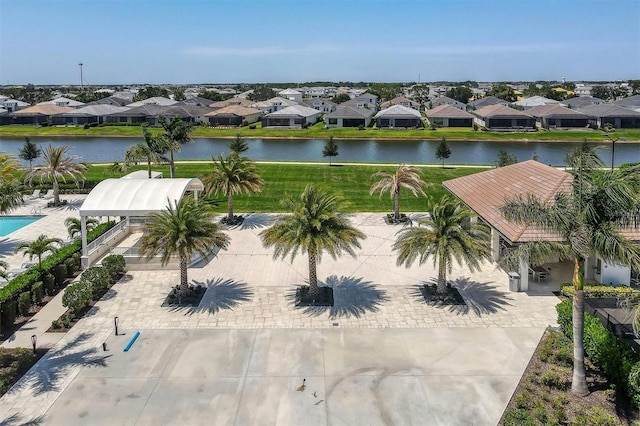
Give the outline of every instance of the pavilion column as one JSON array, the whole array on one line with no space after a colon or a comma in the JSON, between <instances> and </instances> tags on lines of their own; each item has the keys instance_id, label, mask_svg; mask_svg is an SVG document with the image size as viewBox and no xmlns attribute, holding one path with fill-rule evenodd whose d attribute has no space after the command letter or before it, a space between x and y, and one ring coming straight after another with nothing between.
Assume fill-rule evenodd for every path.
<instances>
[{"instance_id":1,"label":"pavilion column","mask_svg":"<svg viewBox=\"0 0 640 426\"><path fill-rule=\"evenodd\" d=\"M87 235L86 220L86 216L81 216L81 228L82 250L82 258L81 256L82 268L84 269L88 267L88 258Z\"/></svg>"},{"instance_id":2,"label":"pavilion column","mask_svg":"<svg viewBox=\"0 0 640 426\"><path fill-rule=\"evenodd\" d=\"M499 261L500 257L500 235L498 231L494 228L492 226L491 231L491 255L493 260L497 262Z\"/></svg>"},{"instance_id":3,"label":"pavilion column","mask_svg":"<svg viewBox=\"0 0 640 426\"><path fill-rule=\"evenodd\" d=\"M520 285L520 290L523 291L527 291L528 289L529 266L529 262L526 260L520 257L519 262Z\"/></svg>"}]
</instances>

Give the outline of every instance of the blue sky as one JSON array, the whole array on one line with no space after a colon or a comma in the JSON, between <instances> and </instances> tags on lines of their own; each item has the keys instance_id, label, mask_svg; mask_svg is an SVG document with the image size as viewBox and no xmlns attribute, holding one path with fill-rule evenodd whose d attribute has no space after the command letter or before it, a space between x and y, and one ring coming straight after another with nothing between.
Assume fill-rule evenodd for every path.
<instances>
[{"instance_id":1,"label":"blue sky","mask_svg":"<svg viewBox=\"0 0 640 426\"><path fill-rule=\"evenodd\" d=\"M396 81L475 80L479 81L558 80L564 76L569 80L606 80L640 78L640 0L591 1L543 0L352 0L330 1L287 0L108 0L0 0L0 84L79 84L79 61L84 63L84 80L90 84L262 82L349 81Z\"/></svg>"}]
</instances>

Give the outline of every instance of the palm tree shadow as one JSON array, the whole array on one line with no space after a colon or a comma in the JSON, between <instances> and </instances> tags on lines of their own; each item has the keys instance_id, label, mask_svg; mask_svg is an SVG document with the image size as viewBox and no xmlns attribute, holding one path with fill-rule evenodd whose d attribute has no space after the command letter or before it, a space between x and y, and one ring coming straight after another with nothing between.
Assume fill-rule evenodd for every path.
<instances>
[{"instance_id":1,"label":"palm tree shadow","mask_svg":"<svg viewBox=\"0 0 640 426\"><path fill-rule=\"evenodd\" d=\"M74 199L72 200L67 200L67 204L59 206L52 208L53 211L78 211L81 206L83 202L83 200L78 199Z\"/></svg>"},{"instance_id":2,"label":"palm tree shadow","mask_svg":"<svg viewBox=\"0 0 640 426\"><path fill-rule=\"evenodd\" d=\"M15 254L13 250L15 246L19 244L28 241L24 240L7 238L2 238L4 239L0 239L0 258Z\"/></svg>"},{"instance_id":3,"label":"palm tree shadow","mask_svg":"<svg viewBox=\"0 0 640 426\"><path fill-rule=\"evenodd\" d=\"M368 312L376 312L382 304L390 300L385 291L378 288L371 281L364 281L360 278L331 275L325 281L318 284L333 288L334 294L334 306L304 306L296 307L296 309L302 309L304 313L310 316L318 316L328 312L330 319L341 318L360 317ZM287 294L287 298L294 304L296 295L295 290Z\"/></svg>"},{"instance_id":4,"label":"palm tree shadow","mask_svg":"<svg viewBox=\"0 0 640 426\"><path fill-rule=\"evenodd\" d=\"M18 413L15 413L5 418L0 420L0 424L8 426L16 425L25 426L34 426L44 424L45 416L41 415L28 420L24 420Z\"/></svg>"},{"instance_id":5,"label":"palm tree shadow","mask_svg":"<svg viewBox=\"0 0 640 426\"><path fill-rule=\"evenodd\" d=\"M15 384L13 389L17 391L26 386L30 386L33 394L38 395L49 392L59 390L58 383L62 382L68 374L70 369L77 367L106 367L106 359L112 355L99 355L98 349L94 347L84 348L86 349L74 350L77 346L87 342L93 335L86 333L82 333L61 347L57 347L51 350L30 370L30 374L26 375Z\"/></svg>"},{"instance_id":6,"label":"palm tree shadow","mask_svg":"<svg viewBox=\"0 0 640 426\"><path fill-rule=\"evenodd\" d=\"M506 306L512 305L508 301L513 300L508 293L497 289L497 285L490 285L494 282L486 282L482 283L472 280L468 277L463 278L458 278L451 284L457 288L467 304L465 305L450 306L448 311L465 315L472 311L478 316L497 313L499 311L504 311Z\"/></svg>"},{"instance_id":7,"label":"palm tree shadow","mask_svg":"<svg viewBox=\"0 0 640 426\"><path fill-rule=\"evenodd\" d=\"M275 219L276 218L272 215L261 213L249 213L244 219L244 220L240 226L240 229L244 230L247 229L259 229L268 227L272 225Z\"/></svg>"},{"instance_id":8,"label":"palm tree shadow","mask_svg":"<svg viewBox=\"0 0 640 426\"><path fill-rule=\"evenodd\" d=\"M181 312L187 315L191 315L202 312L207 312L212 315L222 310L232 310L243 302L249 302L255 293L246 283L228 279L216 278L218 279L201 282L194 281L193 285L199 285L206 288L206 291L198 306L189 307L181 306L170 307L170 310L174 312Z\"/></svg>"}]
</instances>

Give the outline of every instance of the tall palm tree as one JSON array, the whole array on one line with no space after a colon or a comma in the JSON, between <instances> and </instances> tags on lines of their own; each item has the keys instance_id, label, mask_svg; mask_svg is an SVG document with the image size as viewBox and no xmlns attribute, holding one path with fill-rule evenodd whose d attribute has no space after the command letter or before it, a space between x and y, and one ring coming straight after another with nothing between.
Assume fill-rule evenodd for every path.
<instances>
[{"instance_id":1,"label":"tall palm tree","mask_svg":"<svg viewBox=\"0 0 640 426\"><path fill-rule=\"evenodd\" d=\"M259 235L265 247L275 247L273 258L284 258L290 254L292 261L298 253L308 254L309 276L309 296L316 297L320 292L317 282L317 276L316 267L325 251L335 259L344 251L355 257L354 249L360 247L359 240L366 238L365 234L353 227L345 214L339 212L343 205L339 198L316 188L312 185L307 185L298 201L288 196L283 202L284 207L293 214L282 215L278 218L273 226L262 231Z\"/></svg>"},{"instance_id":2,"label":"tall palm tree","mask_svg":"<svg viewBox=\"0 0 640 426\"><path fill-rule=\"evenodd\" d=\"M213 170L202 178L205 187L204 192L205 196L215 193L221 193L228 197L228 212L227 219L228 223L233 223L234 219L233 210L233 195L243 193L249 194L261 192L264 186L264 182L260 175L256 166L247 158L232 152L226 159L221 155L216 159L212 156L213 166Z\"/></svg>"},{"instance_id":3,"label":"tall palm tree","mask_svg":"<svg viewBox=\"0 0 640 426\"><path fill-rule=\"evenodd\" d=\"M193 123L186 122L176 115L170 120L163 116L159 116L158 119L159 124L163 127L164 131L163 135L167 143L166 147L170 155L169 159L170 173L170 177L174 179L175 175L174 150L175 151L179 152L183 144L194 142L190 137L190 133L194 127Z\"/></svg>"},{"instance_id":4,"label":"tall palm tree","mask_svg":"<svg viewBox=\"0 0 640 426\"><path fill-rule=\"evenodd\" d=\"M62 244L62 240L58 238L50 238L43 234L41 234L37 239L31 242L25 242L17 245L14 249L14 253L18 253L23 250L24 257L28 255L30 262L35 256L38 260L39 269L42 270L42 258L47 252L54 253L59 249L55 246Z\"/></svg>"},{"instance_id":5,"label":"tall palm tree","mask_svg":"<svg viewBox=\"0 0 640 426\"><path fill-rule=\"evenodd\" d=\"M0 152L0 179L14 179L14 173L18 170L19 166L19 162L17 161L16 157L8 153Z\"/></svg>"},{"instance_id":6,"label":"tall palm tree","mask_svg":"<svg viewBox=\"0 0 640 426\"><path fill-rule=\"evenodd\" d=\"M372 175L372 179L379 178L379 180L372 185L369 192L370 195L379 191L381 197L385 192L389 192L394 201L394 218L396 221L400 220L400 210L399 206L400 194L400 189L405 188L411 191L415 197L419 194L425 195L423 188L427 188L427 183L421 179L419 171L416 167L404 164L400 164L394 174L386 171L380 171Z\"/></svg>"},{"instance_id":7,"label":"tall palm tree","mask_svg":"<svg viewBox=\"0 0 640 426\"><path fill-rule=\"evenodd\" d=\"M146 126L142 128L144 140L144 142L131 146L126 150L124 162L125 166L140 161L145 161L147 164L148 178L151 179L151 164L156 163L165 162L164 152L166 152L166 142L164 138L165 137L153 135Z\"/></svg>"},{"instance_id":8,"label":"tall palm tree","mask_svg":"<svg viewBox=\"0 0 640 426\"><path fill-rule=\"evenodd\" d=\"M640 172L640 167L631 167L627 170L603 171L604 163L596 156L588 151L574 158L573 183L570 191L558 193L550 203L545 203L531 195L521 196L507 201L500 209L504 218L518 224L531 226L559 235L561 242L539 241L522 244L505 259L507 263L515 264L519 259L526 259L534 263L542 263L554 255L573 260L574 268L572 281L574 289L572 321L573 329L574 362L572 384L572 392L581 395L588 394L584 361L584 264L586 259L598 256L606 262L629 265L636 269L640 269L640 249L621 234L620 228L640 228L640 195L637 190L637 177Z\"/></svg>"},{"instance_id":9,"label":"tall palm tree","mask_svg":"<svg viewBox=\"0 0 640 426\"><path fill-rule=\"evenodd\" d=\"M53 202L56 206L60 203L59 194L59 179L66 183L66 178L70 177L77 186L80 180L84 179L84 172L88 169L84 164L77 162L77 157L73 156L67 156L68 146L61 146L53 147L50 143L43 153L43 164L36 166L27 173L26 180L30 185L36 177L41 181L45 179L53 181Z\"/></svg>"},{"instance_id":10,"label":"tall palm tree","mask_svg":"<svg viewBox=\"0 0 640 426\"><path fill-rule=\"evenodd\" d=\"M74 238L81 234L81 220L76 217L68 217L64 223L67 228L68 233L70 238ZM86 229L88 233L90 231L96 228L100 223L98 219L90 217L86 219Z\"/></svg>"},{"instance_id":11,"label":"tall palm tree","mask_svg":"<svg viewBox=\"0 0 640 426\"><path fill-rule=\"evenodd\" d=\"M214 222L214 215L206 205L202 204L198 205L191 197L184 197L179 202L170 203L164 212L150 214L150 220L144 225L140 248L140 255L150 259L161 253L161 262L164 267L174 255L179 258L180 272L180 285L181 293L185 294L188 290L188 282L187 269L190 258L196 253L204 257L208 256L214 248L226 250L229 244L230 238L220 230L220 226Z\"/></svg>"},{"instance_id":12,"label":"tall palm tree","mask_svg":"<svg viewBox=\"0 0 640 426\"><path fill-rule=\"evenodd\" d=\"M431 257L434 265L438 269L437 292L442 294L446 292L447 273L451 273L453 263L455 259L459 265L466 264L471 271L480 270L481 263L490 258L490 237L487 227L471 220L473 216L472 212L455 199L449 196L444 196L438 203L431 197L427 202L428 219L419 221L418 227L406 228L398 232L397 240L393 245L393 250L398 252L397 265L405 264L408 268L417 258L420 265L424 264Z\"/></svg>"}]
</instances>

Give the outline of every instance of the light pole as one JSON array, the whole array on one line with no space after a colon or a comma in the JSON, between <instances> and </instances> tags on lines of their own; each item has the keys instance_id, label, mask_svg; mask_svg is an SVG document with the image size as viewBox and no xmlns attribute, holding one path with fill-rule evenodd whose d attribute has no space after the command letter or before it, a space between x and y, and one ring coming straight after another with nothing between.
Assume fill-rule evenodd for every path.
<instances>
[{"instance_id":1,"label":"light pole","mask_svg":"<svg viewBox=\"0 0 640 426\"><path fill-rule=\"evenodd\" d=\"M616 137L615 139L609 134L608 133L604 133L604 137L605 136L610 140L612 144L611 164L611 168L612 172L614 170L615 150L615 143L618 141L623 141L628 139L625 137Z\"/></svg>"}]
</instances>

